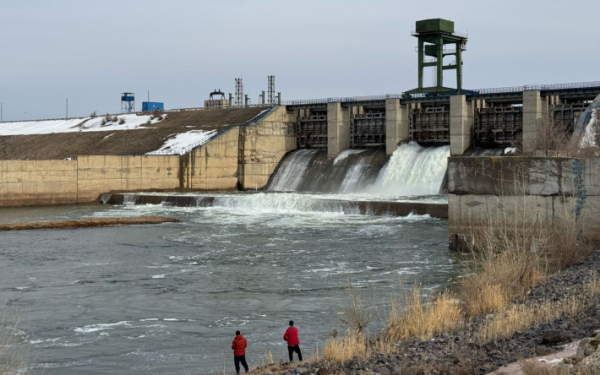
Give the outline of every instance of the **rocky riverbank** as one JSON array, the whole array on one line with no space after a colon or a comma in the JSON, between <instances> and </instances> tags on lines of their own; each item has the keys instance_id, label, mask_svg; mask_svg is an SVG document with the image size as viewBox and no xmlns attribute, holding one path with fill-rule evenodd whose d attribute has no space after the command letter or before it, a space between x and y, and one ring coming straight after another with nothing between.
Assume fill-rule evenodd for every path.
<instances>
[{"instance_id":1,"label":"rocky riverbank","mask_svg":"<svg viewBox=\"0 0 600 375\"><path fill-rule=\"evenodd\" d=\"M31 222L7 224L0 224L0 231L34 230L45 229L69 229L78 228L99 227L123 225L148 224L157 224L169 222L179 222L178 219L156 216L139 216L141 217L125 218L92 218L73 220L58 221L38 222Z\"/></svg>"},{"instance_id":2,"label":"rocky riverbank","mask_svg":"<svg viewBox=\"0 0 600 375\"><path fill-rule=\"evenodd\" d=\"M521 359L544 355L561 350L564 344L595 335L594 331L600 328L600 301L597 294L582 293L583 287L597 279L600 268L600 252L596 252L593 256L570 267L551 277L543 284L531 290L524 301L517 302L532 306L548 303L560 305L576 303L578 307L577 312L563 314L552 322L521 331L516 331L510 338L502 338L487 342L477 339L477 333L490 319L489 315L472 319L455 332L436 335L429 341L414 339L398 342L392 354L379 353L367 359L355 358L340 365L332 365L321 361L306 363L294 368L266 367L256 370L255 374L278 373L288 375L299 374L374 375L378 374L385 375L399 374L404 375L449 375L486 374Z\"/></svg>"}]
</instances>

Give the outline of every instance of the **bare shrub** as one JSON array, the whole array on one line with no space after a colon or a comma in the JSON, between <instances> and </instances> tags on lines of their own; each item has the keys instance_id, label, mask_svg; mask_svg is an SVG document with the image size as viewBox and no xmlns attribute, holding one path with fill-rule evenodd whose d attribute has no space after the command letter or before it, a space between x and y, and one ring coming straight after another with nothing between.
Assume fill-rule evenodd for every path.
<instances>
[{"instance_id":1,"label":"bare shrub","mask_svg":"<svg viewBox=\"0 0 600 375\"><path fill-rule=\"evenodd\" d=\"M89 117L94 118L98 117L97 116L97 112L95 111L94 111L89 115Z\"/></svg>"},{"instance_id":2,"label":"bare shrub","mask_svg":"<svg viewBox=\"0 0 600 375\"><path fill-rule=\"evenodd\" d=\"M11 312L5 312L0 317L0 374L10 374L25 373L26 366L29 353L29 347L20 346L20 335L21 331L18 329L20 322L20 316Z\"/></svg>"},{"instance_id":3,"label":"bare shrub","mask_svg":"<svg viewBox=\"0 0 600 375\"><path fill-rule=\"evenodd\" d=\"M121 125L125 124L125 119L121 117L120 119L119 117L118 124Z\"/></svg>"},{"instance_id":4,"label":"bare shrub","mask_svg":"<svg viewBox=\"0 0 600 375\"><path fill-rule=\"evenodd\" d=\"M413 337L418 337L425 340L430 338L435 333L447 332L456 328L462 319L462 315L460 307L456 301L456 297L451 293L447 291L442 293L438 293L426 298L422 298L422 289L418 286L414 286L403 296L398 300L393 301L391 310L384 336L388 340L394 340L405 339Z\"/></svg>"},{"instance_id":5,"label":"bare shrub","mask_svg":"<svg viewBox=\"0 0 600 375\"><path fill-rule=\"evenodd\" d=\"M474 316L491 312L504 310L511 300L524 297L527 292L544 280L548 274L554 273L592 254L593 249L583 235L585 229L583 215L576 216L572 201L563 196L552 221L536 208L535 203L526 195L519 197L502 197L496 215L490 215L482 226L472 228L470 239L466 245L467 252L463 260L465 277L460 281L460 295L466 315Z\"/></svg>"},{"instance_id":6,"label":"bare shrub","mask_svg":"<svg viewBox=\"0 0 600 375\"><path fill-rule=\"evenodd\" d=\"M115 115L110 118L110 122L116 122L114 123L118 122L119 118Z\"/></svg>"},{"instance_id":7,"label":"bare shrub","mask_svg":"<svg viewBox=\"0 0 600 375\"><path fill-rule=\"evenodd\" d=\"M460 295L464 310L469 316L474 316L504 309L513 298L524 296L527 290L535 286L545 279L547 268L547 250L550 245L552 234L551 229L545 221L536 213L520 211L516 208L514 212L503 210L495 216L490 215L482 227L474 228L471 236L471 240L467 245L468 251L464 258L463 264L465 268L464 273L469 276L462 278L460 285Z\"/></svg>"},{"instance_id":8,"label":"bare shrub","mask_svg":"<svg viewBox=\"0 0 600 375\"><path fill-rule=\"evenodd\" d=\"M369 323L371 322L372 314L368 312L361 298L360 290L353 288L350 283L347 289L349 300L348 304L341 307L341 315L337 317L341 322L349 326L351 330L360 335L365 332Z\"/></svg>"},{"instance_id":9,"label":"bare shrub","mask_svg":"<svg viewBox=\"0 0 600 375\"><path fill-rule=\"evenodd\" d=\"M531 151L525 154L529 156L562 157L568 157L577 155L579 146L579 140L572 137L569 131L563 123L554 119L551 115L542 118L537 125L536 132L534 139L530 141L530 144L524 144L524 141L517 147L523 151L523 146Z\"/></svg>"}]
</instances>

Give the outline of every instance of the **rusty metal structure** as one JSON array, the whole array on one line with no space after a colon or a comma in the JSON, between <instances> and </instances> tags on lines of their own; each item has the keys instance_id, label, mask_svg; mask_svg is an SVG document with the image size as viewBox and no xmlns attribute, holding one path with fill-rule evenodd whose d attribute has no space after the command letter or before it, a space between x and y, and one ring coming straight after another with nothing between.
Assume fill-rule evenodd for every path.
<instances>
[{"instance_id":1,"label":"rusty metal structure","mask_svg":"<svg viewBox=\"0 0 600 375\"><path fill-rule=\"evenodd\" d=\"M352 114L350 121L350 147L356 149L385 149L385 133L386 119L385 108L369 109L364 113Z\"/></svg>"},{"instance_id":2,"label":"rusty metal structure","mask_svg":"<svg viewBox=\"0 0 600 375\"><path fill-rule=\"evenodd\" d=\"M296 128L297 148L327 148L327 108L320 106L313 109L302 110L302 112L297 119Z\"/></svg>"},{"instance_id":3,"label":"rusty metal structure","mask_svg":"<svg viewBox=\"0 0 600 375\"><path fill-rule=\"evenodd\" d=\"M523 130L523 123L522 106L517 106L509 105L507 106L501 106L476 109L474 120L474 145L477 147L506 147L515 145L520 138Z\"/></svg>"},{"instance_id":4,"label":"rusty metal structure","mask_svg":"<svg viewBox=\"0 0 600 375\"><path fill-rule=\"evenodd\" d=\"M449 144L450 140L450 109L448 104L443 104L439 103L435 105L418 108L411 108L409 114L409 135L411 140L428 145L432 145Z\"/></svg>"}]
</instances>

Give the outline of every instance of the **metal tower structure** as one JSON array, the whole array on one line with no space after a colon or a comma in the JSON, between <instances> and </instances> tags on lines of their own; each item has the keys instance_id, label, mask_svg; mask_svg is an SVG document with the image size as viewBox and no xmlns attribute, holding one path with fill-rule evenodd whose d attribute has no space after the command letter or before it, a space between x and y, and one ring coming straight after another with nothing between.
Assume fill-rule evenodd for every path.
<instances>
[{"instance_id":1,"label":"metal tower structure","mask_svg":"<svg viewBox=\"0 0 600 375\"><path fill-rule=\"evenodd\" d=\"M411 34L418 38L418 88L409 91L406 93L434 93L448 91L462 91L462 52L466 51L467 35L462 33L458 33L454 31L454 22L442 19L429 19L416 22L416 31ZM456 89L443 86L443 74L444 70L456 70L456 77L457 85ZM425 67L435 67L434 85L430 87L424 87L423 81L424 71ZM447 65L444 65L444 56L454 56L456 60ZM449 44L449 48L445 47Z\"/></svg>"},{"instance_id":2,"label":"metal tower structure","mask_svg":"<svg viewBox=\"0 0 600 375\"><path fill-rule=\"evenodd\" d=\"M268 76L268 104L274 104L275 102L275 77L275 75Z\"/></svg>"},{"instance_id":3,"label":"metal tower structure","mask_svg":"<svg viewBox=\"0 0 600 375\"><path fill-rule=\"evenodd\" d=\"M238 106L242 106L244 105L244 101L243 84L242 78L236 78L235 81L236 85L235 98L235 105Z\"/></svg>"},{"instance_id":4,"label":"metal tower structure","mask_svg":"<svg viewBox=\"0 0 600 375\"><path fill-rule=\"evenodd\" d=\"M130 93L126 92L121 94L121 113L131 113L135 112L135 98L134 93Z\"/></svg>"}]
</instances>

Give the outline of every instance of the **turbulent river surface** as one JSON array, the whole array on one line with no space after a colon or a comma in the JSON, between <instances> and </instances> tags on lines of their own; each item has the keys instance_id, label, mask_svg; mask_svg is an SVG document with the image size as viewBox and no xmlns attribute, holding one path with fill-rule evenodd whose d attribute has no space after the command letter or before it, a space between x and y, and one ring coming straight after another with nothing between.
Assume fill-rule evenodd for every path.
<instances>
[{"instance_id":1,"label":"turbulent river surface","mask_svg":"<svg viewBox=\"0 0 600 375\"><path fill-rule=\"evenodd\" d=\"M127 205L118 207L96 206L0 209L1 222L10 222L88 217L114 217L156 214L177 217L182 223L106 228L9 232L0 232L0 305L20 317L21 345L29 347L32 374L143 374L150 373L195 374L232 372L231 339L239 328L249 341L247 356L252 365L262 364L270 350L277 361L287 356L282 336L288 320L293 319L299 327L303 350L308 354L324 342L332 328L344 330L336 315L347 298L345 288L351 283L365 292L364 297L376 315L384 314L393 294L418 282L427 287L444 285L454 278L454 266L447 248L447 221L423 217L380 217L304 211L291 208L220 207L190 208Z\"/></svg>"},{"instance_id":2,"label":"turbulent river surface","mask_svg":"<svg viewBox=\"0 0 600 375\"><path fill-rule=\"evenodd\" d=\"M425 149L415 144L401 145L389 160L381 151L347 150L332 161L322 151L300 150L288 155L272 179L267 192L245 193L215 193L214 207L172 207L161 205L101 205L0 209L0 222L59 220L88 217L114 217L161 215L179 218L181 223L67 230L0 232L0 308L4 313L4 324L19 320L16 349L28 350L29 366L32 374L188 374L233 373L233 356L230 346L236 330L240 330L248 340L247 357L251 365L264 365L269 351L277 363L288 355L282 336L290 319L299 327L302 351L308 356L322 346L333 328L343 333L346 327L336 318L348 299L348 285L362 291L363 299L375 318L370 328L377 332L393 298L419 282L425 291L448 285L455 279L455 265L448 250L447 221L423 216L395 217L337 213L335 206L327 212L315 209L319 199L376 200L443 202L447 199L441 194L449 148Z\"/></svg>"}]
</instances>

